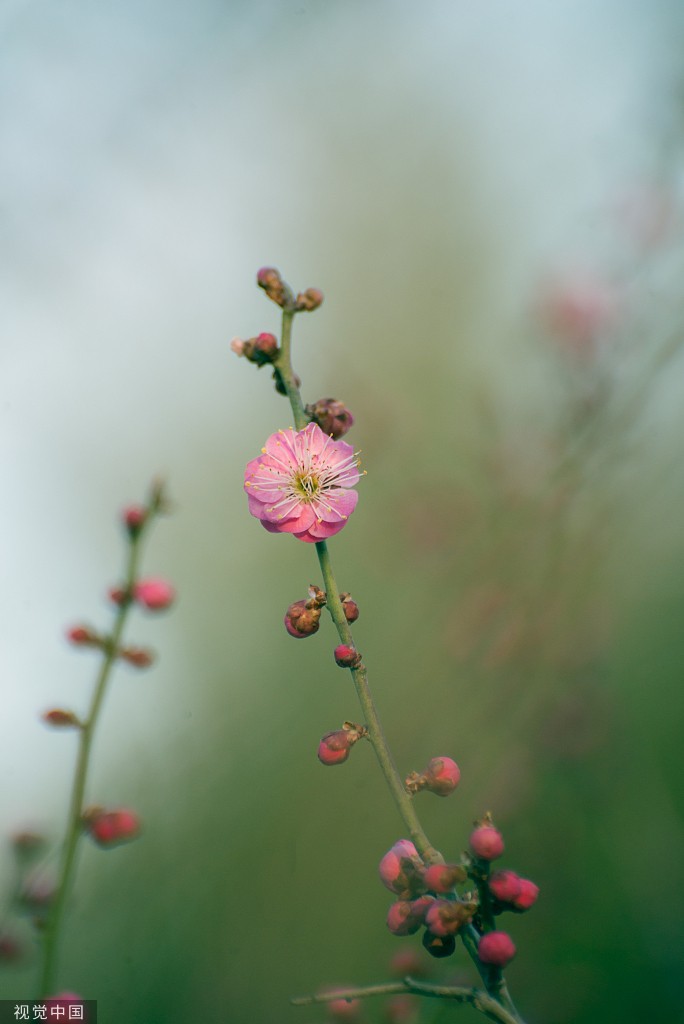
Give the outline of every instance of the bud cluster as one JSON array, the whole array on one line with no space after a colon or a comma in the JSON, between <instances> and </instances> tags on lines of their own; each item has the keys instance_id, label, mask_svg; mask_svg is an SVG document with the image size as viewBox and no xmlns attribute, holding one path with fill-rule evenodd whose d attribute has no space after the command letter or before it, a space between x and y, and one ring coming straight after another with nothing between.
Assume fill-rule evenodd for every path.
<instances>
[{"instance_id":1,"label":"bud cluster","mask_svg":"<svg viewBox=\"0 0 684 1024\"><path fill-rule=\"evenodd\" d=\"M311 287L301 292L294 298L292 290L283 280L279 271L272 267L262 267L257 273L257 284L274 303L284 309L291 312L311 312L320 307L324 299L323 293L319 289Z\"/></svg>"},{"instance_id":2,"label":"bud cluster","mask_svg":"<svg viewBox=\"0 0 684 1024\"><path fill-rule=\"evenodd\" d=\"M469 896L461 898L456 894L456 886L467 880L467 872L461 864L441 864L425 865L414 844L409 840L404 839L396 842L380 861L379 872L382 883L399 898L390 908L387 917L387 926L393 934L401 936L413 934L424 927L426 931L423 941L426 948L436 956L445 956L456 947L451 941L461 928L471 922L478 906Z\"/></svg>"},{"instance_id":3,"label":"bud cluster","mask_svg":"<svg viewBox=\"0 0 684 1024\"><path fill-rule=\"evenodd\" d=\"M308 598L294 602L288 607L284 619L285 628L290 635L296 638L303 638L314 635L319 630L321 611L326 605L327 597L325 592L311 583L308 592ZM340 598L345 616L349 623L355 622L359 615L359 608L348 593L340 593Z\"/></svg>"},{"instance_id":4,"label":"bud cluster","mask_svg":"<svg viewBox=\"0 0 684 1024\"><path fill-rule=\"evenodd\" d=\"M235 353L260 367L276 361L279 351L277 339L272 333L262 332L258 336L244 340L234 337L231 342L231 349Z\"/></svg>"},{"instance_id":5,"label":"bud cluster","mask_svg":"<svg viewBox=\"0 0 684 1024\"><path fill-rule=\"evenodd\" d=\"M440 958L451 955L455 950L455 938L466 925L477 937L480 963L500 968L510 962L516 951L509 934L494 929L494 917L507 910L522 913L535 903L539 890L534 883L509 870L501 870L489 875L489 863L500 856L504 849L503 838L488 814L476 823L469 840L470 852L464 853L460 863L425 863L412 841L405 839L397 841L379 862L380 881L398 898L388 911L387 926L394 935L412 935L424 927L423 946L432 956ZM446 778L453 790L459 776L457 765L448 758L434 758L424 773L410 776L414 788L407 786L411 793L430 787L424 777L432 784L437 780L435 792L446 795L439 787L439 781ZM458 886L471 885L466 891L460 892Z\"/></svg>"}]
</instances>

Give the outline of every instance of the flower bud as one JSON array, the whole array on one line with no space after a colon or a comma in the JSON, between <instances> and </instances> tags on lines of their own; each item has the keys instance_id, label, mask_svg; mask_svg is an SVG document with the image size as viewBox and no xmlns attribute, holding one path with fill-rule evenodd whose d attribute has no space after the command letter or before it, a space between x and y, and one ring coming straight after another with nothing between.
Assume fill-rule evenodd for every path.
<instances>
[{"instance_id":1,"label":"flower bud","mask_svg":"<svg viewBox=\"0 0 684 1024\"><path fill-rule=\"evenodd\" d=\"M45 723L51 726L60 728L67 727L72 727L81 728L81 723L78 717L73 712L60 709L52 709L43 713L42 718Z\"/></svg>"},{"instance_id":2,"label":"flower bud","mask_svg":"<svg viewBox=\"0 0 684 1024\"><path fill-rule=\"evenodd\" d=\"M131 538L134 538L138 536L147 519L148 513L147 509L141 505L135 504L125 507L121 514L121 518L124 525Z\"/></svg>"},{"instance_id":3,"label":"flower bud","mask_svg":"<svg viewBox=\"0 0 684 1024\"><path fill-rule=\"evenodd\" d=\"M112 603L118 606L122 606L128 603L132 600L132 596L126 588L121 586L115 586L108 589L108 597Z\"/></svg>"},{"instance_id":4,"label":"flower bud","mask_svg":"<svg viewBox=\"0 0 684 1024\"><path fill-rule=\"evenodd\" d=\"M257 283L265 292L268 298L275 302L278 306L285 307L291 305L292 301L292 294L288 286L284 283L278 270L270 267L262 267L257 274Z\"/></svg>"},{"instance_id":5,"label":"flower bud","mask_svg":"<svg viewBox=\"0 0 684 1024\"><path fill-rule=\"evenodd\" d=\"M481 962L501 967L506 966L514 957L516 953L516 947L508 934L501 931L491 931L482 936L478 945L478 956Z\"/></svg>"},{"instance_id":6,"label":"flower bud","mask_svg":"<svg viewBox=\"0 0 684 1024\"><path fill-rule=\"evenodd\" d=\"M440 796L448 796L457 786L460 779L460 770L455 761L448 757L437 757L430 761L425 772L427 780L425 788Z\"/></svg>"},{"instance_id":7,"label":"flower bud","mask_svg":"<svg viewBox=\"0 0 684 1024\"><path fill-rule=\"evenodd\" d=\"M84 814L83 819L84 825L93 840L103 847L111 847L134 839L139 835L141 824L138 815L131 810L123 809L108 812L96 808Z\"/></svg>"},{"instance_id":8,"label":"flower bud","mask_svg":"<svg viewBox=\"0 0 684 1024\"><path fill-rule=\"evenodd\" d=\"M423 877L423 881L429 891L437 893L446 893L452 891L456 884L466 881L467 876L467 872L461 865L449 864L433 864L426 868Z\"/></svg>"},{"instance_id":9,"label":"flower bud","mask_svg":"<svg viewBox=\"0 0 684 1024\"><path fill-rule=\"evenodd\" d=\"M309 288L298 294L295 303L295 311L313 311L321 305L324 299L323 293L319 289L313 288Z\"/></svg>"},{"instance_id":10,"label":"flower bud","mask_svg":"<svg viewBox=\"0 0 684 1024\"><path fill-rule=\"evenodd\" d=\"M387 927L394 934L398 936L404 936L412 934L419 930L421 924L420 920L415 920L411 913L412 907L411 902L407 901L397 901L391 905L387 917Z\"/></svg>"},{"instance_id":11,"label":"flower bud","mask_svg":"<svg viewBox=\"0 0 684 1024\"><path fill-rule=\"evenodd\" d=\"M427 912L425 919L426 925L432 934L443 937L456 934L463 926L471 921L476 908L475 904L449 900L435 900Z\"/></svg>"},{"instance_id":12,"label":"flower bud","mask_svg":"<svg viewBox=\"0 0 684 1024\"><path fill-rule=\"evenodd\" d=\"M296 638L304 638L314 634L318 631L321 612L319 607L310 607L310 601L301 600L289 605L284 620L285 628L290 635Z\"/></svg>"},{"instance_id":13,"label":"flower bud","mask_svg":"<svg viewBox=\"0 0 684 1024\"><path fill-rule=\"evenodd\" d=\"M400 900L391 905L387 917L387 927L394 934L400 936L411 935L418 931L424 922L427 911L433 902L432 897L424 896L412 901Z\"/></svg>"},{"instance_id":14,"label":"flower bud","mask_svg":"<svg viewBox=\"0 0 684 1024\"><path fill-rule=\"evenodd\" d=\"M175 599L175 590L170 583L160 578L149 578L140 581L133 586L133 597L137 602L150 611L159 611L167 609Z\"/></svg>"},{"instance_id":15,"label":"flower bud","mask_svg":"<svg viewBox=\"0 0 684 1024\"><path fill-rule=\"evenodd\" d=\"M512 906L515 911L520 912L524 912L534 905L539 895L539 887L528 879L519 878L520 890L518 895L512 899Z\"/></svg>"},{"instance_id":16,"label":"flower bud","mask_svg":"<svg viewBox=\"0 0 684 1024\"><path fill-rule=\"evenodd\" d=\"M344 668L357 668L361 663L361 656L353 646L342 644L336 647L334 651L334 657L338 666Z\"/></svg>"},{"instance_id":17,"label":"flower bud","mask_svg":"<svg viewBox=\"0 0 684 1024\"><path fill-rule=\"evenodd\" d=\"M448 757L436 757L431 760L423 773L411 772L405 781L406 790L410 793L415 794L424 789L428 790L440 796L447 796L456 788L460 779L460 769L454 760Z\"/></svg>"},{"instance_id":18,"label":"flower bud","mask_svg":"<svg viewBox=\"0 0 684 1024\"><path fill-rule=\"evenodd\" d=\"M312 404L306 406L306 412L310 417L324 432L336 440L345 435L354 423L354 418L350 412L343 403L333 398L323 398Z\"/></svg>"},{"instance_id":19,"label":"flower bud","mask_svg":"<svg viewBox=\"0 0 684 1024\"><path fill-rule=\"evenodd\" d=\"M483 825L475 828L471 834L469 839L470 847L477 857L489 861L496 859L502 855L504 851L504 842L501 834L495 827L488 825Z\"/></svg>"},{"instance_id":20,"label":"flower bud","mask_svg":"<svg viewBox=\"0 0 684 1024\"><path fill-rule=\"evenodd\" d=\"M453 954L455 950L456 941L453 935L438 936L426 929L423 935L422 943L424 947L430 955L436 958L444 958Z\"/></svg>"},{"instance_id":21,"label":"flower bud","mask_svg":"<svg viewBox=\"0 0 684 1024\"><path fill-rule=\"evenodd\" d=\"M348 758L352 746L360 739L369 735L366 727L345 722L342 729L328 733L321 739L318 750L318 759L325 765L335 765L344 763Z\"/></svg>"},{"instance_id":22,"label":"flower bud","mask_svg":"<svg viewBox=\"0 0 684 1024\"><path fill-rule=\"evenodd\" d=\"M155 657L154 652L146 648L131 646L120 648L118 653L120 658L136 668L146 668L152 665Z\"/></svg>"},{"instance_id":23,"label":"flower bud","mask_svg":"<svg viewBox=\"0 0 684 1024\"><path fill-rule=\"evenodd\" d=\"M382 858L379 865L379 874L384 885L391 891L399 895L401 899L406 900L424 890L421 876L423 868L423 864L413 843L408 840L399 840Z\"/></svg>"},{"instance_id":24,"label":"flower bud","mask_svg":"<svg viewBox=\"0 0 684 1024\"><path fill-rule=\"evenodd\" d=\"M98 647L102 645L102 639L94 630L86 626L81 625L70 627L66 632L66 638L73 646L83 646Z\"/></svg>"},{"instance_id":25,"label":"flower bud","mask_svg":"<svg viewBox=\"0 0 684 1024\"><path fill-rule=\"evenodd\" d=\"M358 605L351 599L351 595L347 593L342 593L340 596L345 617L348 623L353 623L358 619L359 615Z\"/></svg>"},{"instance_id":26,"label":"flower bud","mask_svg":"<svg viewBox=\"0 0 684 1024\"><path fill-rule=\"evenodd\" d=\"M504 903L511 903L518 897L521 891L521 880L517 874L509 870L501 870L493 873L488 880L488 885L491 893L498 900Z\"/></svg>"},{"instance_id":27,"label":"flower bud","mask_svg":"<svg viewBox=\"0 0 684 1024\"><path fill-rule=\"evenodd\" d=\"M246 340L236 338L232 339L231 344L232 351L260 367L275 361L279 352L277 339L272 333L263 332L257 336Z\"/></svg>"}]
</instances>

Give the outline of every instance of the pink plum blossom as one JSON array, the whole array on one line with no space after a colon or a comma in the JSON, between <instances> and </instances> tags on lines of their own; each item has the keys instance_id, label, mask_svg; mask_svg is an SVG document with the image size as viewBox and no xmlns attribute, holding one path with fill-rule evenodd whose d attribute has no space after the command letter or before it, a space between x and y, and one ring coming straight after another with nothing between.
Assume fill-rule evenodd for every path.
<instances>
[{"instance_id":1,"label":"pink plum blossom","mask_svg":"<svg viewBox=\"0 0 684 1024\"><path fill-rule=\"evenodd\" d=\"M358 497L357 492L349 489L358 484L359 474L356 456L352 446L343 441L335 441L324 433L316 423L310 423L303 431L282 430L268 438L261 456L249 462L246 468L244 488L248 496L249 510L269 532L288 532L302 540L312 543L327 539L340 531L355 508Z\"/></svg>"}]
</instances>

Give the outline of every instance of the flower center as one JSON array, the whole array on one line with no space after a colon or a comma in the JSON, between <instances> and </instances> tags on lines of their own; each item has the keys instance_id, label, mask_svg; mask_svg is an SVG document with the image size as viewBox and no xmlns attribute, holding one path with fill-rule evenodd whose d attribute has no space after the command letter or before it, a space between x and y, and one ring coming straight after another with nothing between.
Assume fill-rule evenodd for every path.
<instances>
[{"instance_id":1,"label":"flower center","mask_svg":"<svg viewBox=\"0 0 684 1024\"><path fill-rule=\"evenodd\" d=\"M317 497L321 489L320 483L318 477L309 472L300 472L295 475L293 483L294 489L299 496L305 501L310 502Z\"/></svg>"}]
</instances>

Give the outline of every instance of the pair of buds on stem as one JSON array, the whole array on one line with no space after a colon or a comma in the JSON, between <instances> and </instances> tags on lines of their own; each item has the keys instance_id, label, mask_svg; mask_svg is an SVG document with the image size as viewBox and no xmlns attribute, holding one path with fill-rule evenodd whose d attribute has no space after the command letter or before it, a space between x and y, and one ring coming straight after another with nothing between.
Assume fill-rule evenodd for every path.
<instances>
[{"instance_id":1,"label":"pair of buds on stem","mask_svg":"<svg viewBox=\"0 0 684 1024\"><path fill-rule=\"evenodd\" d=\"M295 638L304 638L314 635L319 629L321 613L326 604L326 593L312 584L308 589L309 598L291 603L284 617L284 624L288 633ZM340 598L347 623L353 623L358 619L359 611L357 604L352 599L350 593L340 593Z\"/></svg>"}]
</instances>

